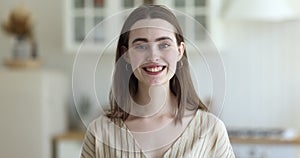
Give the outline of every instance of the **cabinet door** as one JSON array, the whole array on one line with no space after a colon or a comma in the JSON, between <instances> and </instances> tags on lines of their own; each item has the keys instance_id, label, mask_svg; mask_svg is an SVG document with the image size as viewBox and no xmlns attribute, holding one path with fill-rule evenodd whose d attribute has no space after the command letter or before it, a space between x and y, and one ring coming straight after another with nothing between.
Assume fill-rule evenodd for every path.
<instances>
[{"instance_id":1,"label":"cabinet door","mask_svg":"<svg viewBox=\"0 0 300 158\"><path fill-rule=\"evenodd\" d=\"M65 140L61 140L57 142L56 147L56 158L79 158L81 153L82 142L81 141Z\"/></svg>"},{"instance_id":2,"label":"cabinet door","mask_svg":"<svg viewBox=\"0 0 300 158\"><path fill-rule=\"evenodd\" d=\"M0 69L0 119L0 158L51 158L51 136L66 131L67 126L66 113L66 102L68 98L69 85L68 81L64 75L54 71L39 69Z\"/></svg>"},{"instance_id":3,"label":"cabinet door","mask_svg":"<svg viewBox=\"0 0 300 158\"><path fill-rule=\"evenodd\" d=\"M171 0L167 1L161 0L155 0L154 3L158 4L162 4L167 6L171 8L175 14L176 14L181 25L185 36L187 36L190 40L197 41L201 41L205 40L206 36L205 31L203 28L207 29L209 32L210 28L208 27L209 11L209 5L206 0L185 0L187 1L179 0ZM190 18L194 18L197 22L192 21ZM197 26L197 25L201 25L202 26Z\"/></svg>"},{"instance_id":4,"label":"cabinet door","mask_svg":"<svg viewBox=\"0 0 300 158\"><path fill-rule=\"evenodd\" d=\"M297 147L294 145L266 145L246 144L234 144L233 147L234 152L236 156L236 158L297 158Z\"/></svg>"},{"instance_id":5,"label":"cabinet door","mask_svg":"<svg viewBox=\"0 0 300 158\"><path fill-rule=\"evenodd\" d=\"M207 0L167 0L169 1L161 0L93 0L66 0L66 15L65 22L66 20L65 37L66 43L65 43L67 50L77 51L81 43L85 38L97 24L107 18L118 13L126 9L135 7L139 6L144 3L151 4L165 5L174 10L175 11L179 11L197 20L200 23L192 23L188 20L181 14L178 18L184 30L184 34L192 40L200 41L204 41L207 37L207 33L202 28L202 26L208 30L211 35L215 35L215 26L216 20L211 20L216 14L213 10L217 10L216 5L220 3L219 0L215 2L211 2ZM126 17L114 21L112 24L108 22L107 25L93 31L93 37L87 41L96 47L90 49L94 49L101 44L105 47L104 43L113 39L110 35L120 31L115 28L117 26L121 26L123 22ZM200 27L197 25L199 24L203 25ZM215 24L209 24L213 22Z\"/></svg>"},{"instance_id":6,"label":"cabinet door","mask_svg":"<svg viewBox=\"0 0 300 158\"><path fill-rule=\"evenodd\" d=\"M297 150L296 146L290 145L273 145L268 147L265 154L266 154L268 158L284 158L282 157L289 158L295 158L297 157L297 153L296 149Z\"/></svg>"},{"instance_id":7,"label":"cabinet door","mask_svg":"<svg viewBox=\"0 0 300 158\"><path fill-rule=\"evenodd\" d=\"M66 4L65 19L66 22L65 27L65 45L66 49L74 51L78 49L82 41L86 38L87 34L91 32L94 28L93 35L86 42L90 43L94 45L105 42L113 29L106 27L101 28L101 30L97 30L96 26L107 17L121 10L122 10L121 3L123 1L115 0L66 0ZM107 30L103 30L103 28L106 29Z\"/></svg>"}]
</instances>

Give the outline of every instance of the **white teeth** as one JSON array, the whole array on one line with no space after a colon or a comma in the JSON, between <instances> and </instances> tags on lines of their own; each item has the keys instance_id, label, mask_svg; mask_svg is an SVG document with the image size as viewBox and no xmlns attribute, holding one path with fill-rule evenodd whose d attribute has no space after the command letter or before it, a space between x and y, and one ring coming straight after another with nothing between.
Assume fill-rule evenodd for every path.
<instances>
[{"instance_id":1,"label":"white teeth","mask_svg":"<svg viewBox=\"0 0 300 158\"><path fill-rule=\"evenodd\" d=\"M164 68L160 66L161 67L158 67L146 68L147 71L152 72L158 72L162 70Z\"/></svg>"}]
</instances>

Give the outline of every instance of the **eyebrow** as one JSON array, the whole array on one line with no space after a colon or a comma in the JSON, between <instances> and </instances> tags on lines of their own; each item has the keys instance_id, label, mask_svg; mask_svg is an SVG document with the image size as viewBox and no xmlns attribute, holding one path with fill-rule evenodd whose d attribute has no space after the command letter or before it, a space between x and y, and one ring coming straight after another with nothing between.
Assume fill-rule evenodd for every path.
<instances>
[{"instance_id":1,"label":"eyebrow","mask_svg":"<svg viewBox=\"0 0 300 158\"><path fill-rule=\"evenodd\" d=\"M145 42L149 42L148 39L144 38L137 38L133 40L132 43L133 44L136 42L140 41ZM155 39L155 43L156 42L164 40L167 40L174 41L169 37L162 37Z\"/></svg>"}]
</instances>

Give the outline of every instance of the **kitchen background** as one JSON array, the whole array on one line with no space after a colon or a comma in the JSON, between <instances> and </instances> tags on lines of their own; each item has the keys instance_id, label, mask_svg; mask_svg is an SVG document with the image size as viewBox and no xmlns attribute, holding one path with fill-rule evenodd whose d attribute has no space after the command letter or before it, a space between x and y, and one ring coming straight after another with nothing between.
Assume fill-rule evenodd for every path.
<instances>
[{"instance_id":1,"label":"kitchen background","mask_svg":"<svg viewBox=\"0 0 300 158\"><path fill-rule=\"evenodd\" d=\"M281 19L275 22L270 19L259 19L263 16L252 19L243 16L239 17L234 17L247 11L247 0L243 0L245 5L231 15L230 11L238 1L231 0L217 1L212 0L211 3L217 3L216 8L210 8L217 21L212 23L217 33L213 33L211 38L215 40L223 60L226 73L226 96L223 110L220 117L229 129L264 129L268 128L300 130L299 116L300 90L300 44L300 15L297 11L291 19ZM71 90L73 64L76 54L76 49L67 48L66 28L68 3L71 0L43 0L39 1L31 0L12 0L8 1L0 0L0 21L3 22L7 17L12 9L20 5L27 6L34 18L38 57L43 63L41 68L9 68L4 64L6 60L11 58L14 38L1 31L0 36L0 61L4 63L0 65L1 97L0 105L1 109L0 115L1 123L0 157L12 157L14 150L7 147L9 143L13 149L15 135L22 134L23 128L18 131L5 131L3 127L8 128L10 122L20 123L25 129L36 125L29 122L21 123L20 117L13 120L11 116L22 115L19 106L12 106L10 100L21 100L19 95L32 92L26 83L38 86L37 82L44 82L44 79L36 79L26 76L26 73L46 73L50 78L54 76L57 81L49 81L55 87L47 95L51 96L56 93L62 97L53 96L60 101L54 101L50 99L44 104L56 108L50 113L43 111L47 116L52 128L58 127L48 134L49 140L60 134L67 132L70 128L79 127L78 117L75 108ZM88 100L90 94L84 81L85 75L76 82L76 89L86 100L80 102L96 105L96 101ZM104 91L98 93L101 97L107 93L110 72L112 68L113 55L106 55L104 61L108 66L103 83L98 86L103 86ZM94 69L91 64L97 59L98 54L86 53L84 61L79 67L82 71ZM23 93L9 93L13 96L4 95L9 91L10 84L15 84L12 73L16 74L21 73L19 81L23 83L18 85ZM25 101L21 108L26 110L27 115L31 116L36 115L36 107L27 105ZM291 4L291 10L300 11L300 1L294 0L282 1ZM281 8L272 8L270 0L263 0L269 4L264 6L279 12ZM189 59L197 66L202 65L194 58ZM38 95L23 99L34 100L42 96ZM45 130L51 130L47 124L39 126ZM44 114L32 118L43 120ZM42 133L38 138L33 137L35 143L42 137ZM41 153L51 152L44 148ZM23 152L30 155L31 151L27 150ZM261 3L264 1L250 1L254 3ZM48 141L47 147L52 148ZM51 105L56 102L59 106ZM14 91L21 91L16 87ZM5 113L8 111L17 113ZM67 108L58 107L62 105Z\"/></svg>"}]
</instances>

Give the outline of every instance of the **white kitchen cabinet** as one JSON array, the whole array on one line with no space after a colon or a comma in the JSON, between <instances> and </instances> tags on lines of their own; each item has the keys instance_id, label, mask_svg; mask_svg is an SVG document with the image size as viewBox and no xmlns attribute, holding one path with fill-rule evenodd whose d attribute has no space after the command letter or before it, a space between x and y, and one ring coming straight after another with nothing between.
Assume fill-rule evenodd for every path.
<instances>
[{"instance_id":1,"label":"white kitchen cabinet","mask_svg":"<svg viewBox=\"0 0 300 158\"><path fill-rule=\"evenodd\" d=\"M232 129L228 130L228 135L229 133L231 144L232 142L233 149L237 158L295 158L299 158L300 148L300 136L296 130L279 128L277 129L258 128L254 129Z\"/></svg>"},{"instance_id":2,"label":"white kitchen cabinet","mask_svg":"<svg viewBox=\"0 0 300 158\"><path fill-rule=\"evenodd\" d=\"M82 132L76 132L72 131L74 132L69 132L64 134L55 136L54 139L54 158L79 158L81 153L81 149L84 137L84 133Z\"/></svg>"},{"instance_id":3,"label":"white kitchen cabinet","mask_svg":"<svg viewBox=\"0 0 300 158\"><path fill-rule=\"evenodd\" d=\"M71 140L62 140L58 142L56 146L56 157L54 158L79 158L81 153L82 142L81 141Z\"/></svg>"},{"instance_id":4,"label":"white kitchen cabinet","mask_svg":"<svg viewBox=\"0 0 300 158\"><path fill-rule=\"evenodd\" d=\"M222 0L216 0L212 1L206 0L167 0L169 1L161 0L90 0L65 0L65 48L71 52L77 52L77 48L84 49L80 45L87 35L90 37L85 41L89 43L88 50L99 50L99 47L105 47L111 40L115 39L121 30L121 26L126 18L125 16L113 16L123 11L130 8L136 7L144 3L150 3L154 4L165 5L172 9L183 13L195 19L208 30L213 38L213 40L217 42L217 45L221 45L222 36L220 15L222 6ZM185 35L189 37L189 40L195 40L200 41L205 40L206 34L201 30L194 26L196 24L190 22L181 14L178 18L182 23ZM115 18L119 18L109 22L104 22L102 27L97 27L93 30L95 26L105 19L112 17Z\"/></svg>"},{"instance_id":5,"label":"white kitchen cabinet","mask_svg":"<svg viewBox=\"0 0 300 158\"><path fill-rule=\"evenodd\" d=\"M69 82L63 74L54 71L39 69L31 69L21 68L19 69L0 69L0 129L1 133L0 138L0 158L18 158L22 157L27 158L52 158L52 137L67 130L67 115L66 106L69 89Z\"/></svg>"},{"instance_id":6,"label":"white kitchen cabinet","mask_svg":"<svg viewBox=\"0 0 300 158\"><path fill-rule=\"evenodd\" d=\"M298 158L298 150L300 149L299 146L290 144L233 144L233 149L237 158Z\"/></svg>"}]
</instances>

